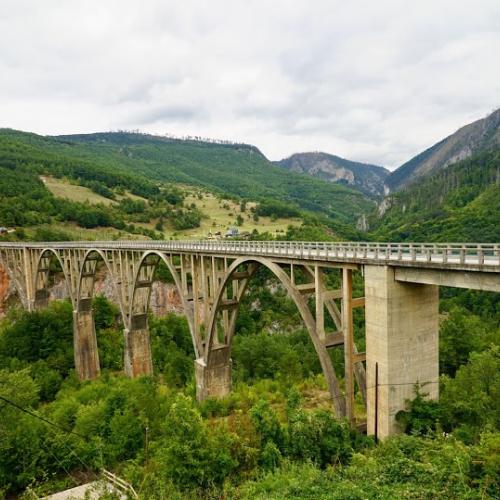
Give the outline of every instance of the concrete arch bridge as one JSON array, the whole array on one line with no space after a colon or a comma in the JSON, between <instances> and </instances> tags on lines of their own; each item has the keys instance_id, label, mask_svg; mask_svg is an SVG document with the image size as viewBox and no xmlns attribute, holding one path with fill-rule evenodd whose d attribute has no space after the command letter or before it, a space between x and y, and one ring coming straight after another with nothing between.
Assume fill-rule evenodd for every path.
<instances>
[{"instance_id":1,"label":"concrete arch bridge","mask_svg":"<svg viewBox=\"0 0 500 500\"><path fill-rule=\"evenodd\" d=\"M53 270L58 267L64 276L74 312L74 346L76 371L81 379L94 379L100 371L92 307L95 280L99 266L104 266L109 273L123 320L125 343L124 371L131 377L153 373L147 317L156 267L162 262L169 270L182 301L189 325L195 354L195 369L198 399L225 396L231 389L231 348L239 305L250 281L259 268L267 268L279 281L297 306L320 361L336 414L355 422L354 397L356 386L367 405L367 431L382 437L397 431L394 416L412 395L414 383L425 384L430 397L438 398L438 289L440 285L500 292L500 248L498 244L434 244L275 242L232 241L104 242L0 243L0 262L6 269L25 308L32 310L47 307ZM365 307L366 352L359 352L354 344L353 308ZM343 346L345 363L344 386L342 390L328 350ZM353 297L353 273L357 269L364 275L365 297ZM328 269L339 273L341 286L331 290L324 277ZM326 324L335 324L334 330L328 330Z\"/></svg>"}]
</instances>

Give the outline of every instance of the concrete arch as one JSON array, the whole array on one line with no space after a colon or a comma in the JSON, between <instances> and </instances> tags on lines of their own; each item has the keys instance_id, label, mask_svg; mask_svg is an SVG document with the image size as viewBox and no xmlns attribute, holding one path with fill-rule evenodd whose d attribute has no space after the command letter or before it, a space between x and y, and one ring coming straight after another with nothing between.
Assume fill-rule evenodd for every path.
<instances>
[{"instance_id":1,"label":"concrete arch","mask_svg":"<svg viewBox=\"0 0 500 500\"><path fill-rule=\"evenodd\" d=\"M340 417L344 417L346 411L345 400L340 388L332 363L325 346L316 333L316 321L308 306L304 297L291 281L289 277L279 265L266 258L260 257L242 257L236 259L229 268L217 292L211 314L204 356L205 367L213 366L214 359L221 356L214 347L217 325L217 314L220 310L226 289L240 265L249 264L254 264L265 267L272 272L285 288L297 307L307 329L316 351L326 380L336 414ZM229 331L228 342L224 356L228 359L224 360L229 363L233 333ZM235 321L240 300L247 286L245 286L237 300L233 323Z\"/></svg>"},{"instance_id":2,"label":"concrete arch","mask_svg":"<svg viewBox=\"0 0 500 500\"><path fill-rule=\"evenodd\" d=\"M61 257L53 248L44 248L41 252L36 261L33 278L33 288L35 292L34 303L35 308L42 308L47 306L49 295L48 287L49 283L49 278L51 274L50 267L45 270L41 269L43 259L47 258L47 254L50 254L48 263L49 267L54 260L58 262L62 271L67 291L73 305L75 298L74 290L72 289L70 277L68 275ZM42 279L42 272L46 276Z\"/></svg>"},{"instance_id":3,"label":"concrete arch","mask_svg":"<svg viewBox=\"0 0 500 500\"><path fill-rule=\"evenodd\" d=\"M134 314L134 309L137 304L138 299L137 292L141 274L141 270L144 266L147 259L154 255L157 259L153 266L145 301L144 305L144 312L149 311L151 295L151 288L153 281L153 277L157 267L161 261L166 265L173 278L177 290L180 297L186 318L188 322L194 350L196 357L201 356L201 339L197 338L194 331L194 322L193 315L186 297L182 290L182 283L181 278L174 265L164 252L154 251L146 251L141 257L133 281L133 289L129 309L130 319Z\"/></svg>"},{"instance_id":4,"label":"concrete arch","mask_svg":"<svg viewBox=\"0 0 500 500\"><path fill-rule=\"evenodd\" d=\"M94 295L95 277L97 270L97 264L93 272L93 276L85 276L86 270L86 263L89 261L92 254L97 254L106 267L107 271L109 274L112 284L114 295L118 303L124 324L126 324L127 315L127 311L124 305L114 271L104 252L96 248L94 248L86 251L80 265L75 297L75 303L77 310L80 306L80 302L85 298L82 295L82 283L85 278L90 278L92 281L89 290L89 297L85 297L91 299Z\"/></svg>"}]
</instances>

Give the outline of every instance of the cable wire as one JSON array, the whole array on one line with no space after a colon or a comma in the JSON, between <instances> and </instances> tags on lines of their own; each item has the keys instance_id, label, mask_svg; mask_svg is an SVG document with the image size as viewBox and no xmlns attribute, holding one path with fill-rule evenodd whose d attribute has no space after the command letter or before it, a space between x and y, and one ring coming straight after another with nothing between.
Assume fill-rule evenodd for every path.
<instances>
[{"instance_id":1,"label":"cable wire","mask_svg":"<svg viewBox=\"0 0 500 500\"><path fill-rule=\"evenodd\" d=\"M0 399L18 410L32 417L36 418L53 427L59 429L68 434L75 435L81 439L88 441L88 437L68 429L45 418L27 409L0 395ZM67 450L77 458L77 459L87 471L94 473L93 469L81 459L81 458L70 446L65 443L63 443ZM96 447L93 448L98 451Z\"/></svg>"},{"instance_id":2,"label":"cable wire","mask_svg":"<svg viewBox=\"0 0 500 500\"><path fill-rule=\"evenodd\" d=\"M89 438L78 433L68 429L66 429L62 426L51 421L27 409L22 407L10 400L0 395L0 400L1 400L10 405L18 410L23 412L42 421L67 433L76 435L82 439L87 440Z\"/></svg>"},{"instance_id":3,"label":"cable wire","mask_svg":"<svg viewBox=\"0 0 500 500\"><path fill-rule=\"evenodd\" d=\"M66 468L54 453L46 446L41 441L41 446L55 459L58 464L71 479L76 486L80 485L79 484L75 478Z\"/></svg>"}]
</instances>

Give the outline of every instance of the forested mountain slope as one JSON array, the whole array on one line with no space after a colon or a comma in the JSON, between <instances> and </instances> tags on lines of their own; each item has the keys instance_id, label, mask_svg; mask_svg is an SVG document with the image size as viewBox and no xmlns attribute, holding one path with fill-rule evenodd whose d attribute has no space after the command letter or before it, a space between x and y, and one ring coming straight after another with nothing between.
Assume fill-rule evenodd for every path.
<instances>
[{"instance_id":1,"label":"forested mountain slope","mask_svg":"<svg viewBox=\"0 0 500 500\"><path fill-rule=\"evenodd\" d=\"M68 222L82 228L112 227L118 230L150 237L166 237L161 232L153 233L154 228L162 228L165 222L174 230L200 227L200 220L207 220L203 207L208 210L215 195L222 207L242 204L242 213L246 202L253 202L248 206L252 211L238 215L240 210L229 210L228 215L234 215L233 225L242 218L251 221L241 230L252 231L256 225L262 233L277 225L271 219L280 218L282 226L292 218L319 218L341 238L355 238L355 224L360 214L370 212L375 204L360 193L343 186L333 185L305 176L286 172L272 164L254 146L165 138L133 133L107 133L78 136L46 137L3 128L0 132L0 227L34 227ZM70 196L54 197L42 180L42 176L82 186L98 194L105 203L84 204ZM201 203L204 191L211 199ZM178 190L179 184L186 187L184 194ZM143 200L132 200L137 195Z\"/></svg>"},{"instance_id":2,"label":"forested mountain slope","mask_svg":"<svg viewBox=\"0 0 500 500\"><path fill-rule=\"evenodd\" d=\"M381 205L377 214L372 216L370 223L376 239L400 241L500 242L500 147L490 151L476 154L432 175L424 177L407 187L388 196Z\"/></svg>"},{"instance_id":3,"label":"forested mountain slope","mask_svg":"<svg viewBox=\"0 0 500 500\"><path fill-rule=\"evenodd\" d=\"M384 181L390 172L386 169L380 166L352 161L333 155L321 152L310 152L306 153L298 153L275 163L277 165L290 171L300 173L304 173L330 182L342 184L355 188L369 196L381 196L384 192Z\"/></svg>"},{"instance_id":4,"label":"forested mountain slope","mask_svg":"<svg viewBox=\"0 0 500 500\"><path fill-rule=\"evenodd\" d=\"M322 213L334 220L349 224L355 224L357 216L369 209L372 203L358 192L343 186L326 183L310 177L284 171L267 160L256 147L243 144L230 144L192 140L184 140L140 134L126 133L99 133L93 134L56 137L52 139L71 156L83 159L97 159L111 166L119 165L123 169L140 173L149 178L161 181L181 182L186 184L202 186L245 198L271 198L295 204L304 209Z\"/></svg>"},{"instance_id":5,"label":"forested mountain slope","mask_svg":"<svg viewBox=\"0 0 500 500\"><path fill-rule=\"evenodd\" d=\"M500 146L500 108L485 118L476 121L461 128L453 134L411 159L389 175L386 180L387 187L392 191L400 189L423 177L437 172L459 161L470 157L475 154L492 149Z\"/></svg>"}]
</instances>

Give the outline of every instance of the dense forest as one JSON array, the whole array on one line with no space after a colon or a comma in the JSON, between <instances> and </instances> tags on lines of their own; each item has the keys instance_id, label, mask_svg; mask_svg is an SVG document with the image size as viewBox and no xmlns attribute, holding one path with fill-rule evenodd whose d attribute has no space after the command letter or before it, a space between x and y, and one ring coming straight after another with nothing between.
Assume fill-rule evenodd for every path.
<instances>
[{"instance_id":1,"label":"dense forest","mask_svg":"<svg viewBox=\"0 0 500 500\"><path fill-rule=\"evenodd\" d=\"M411 184L387 197L383 203L386 208L382 216L378 213L373 214L370 221L374 238L384 241L454 241L495 242L500 241L500 148L476 154L470 158L457 163Z\"/></svg>"}]
</instances>

